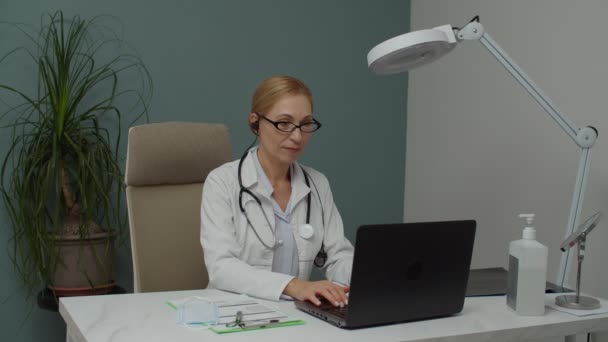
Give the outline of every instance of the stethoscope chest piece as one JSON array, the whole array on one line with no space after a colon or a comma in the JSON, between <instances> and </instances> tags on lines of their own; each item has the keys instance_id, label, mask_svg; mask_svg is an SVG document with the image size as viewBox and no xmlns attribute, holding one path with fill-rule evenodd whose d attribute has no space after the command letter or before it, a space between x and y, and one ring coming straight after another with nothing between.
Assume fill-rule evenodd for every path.
<instances>
[{"instance_id":1,"label":"stethoscope chest piece","mask_svg":"<svg viewBox=\"0 0 608 342\"><path fill-rule=\"evenodd\" d=\"M302 224L304 225L300 225L298 229L298 232L301 237L305 239L310 239L314 234L314 230L312 226L313 225L307 224Z\"/></svg>"}]
</instances>

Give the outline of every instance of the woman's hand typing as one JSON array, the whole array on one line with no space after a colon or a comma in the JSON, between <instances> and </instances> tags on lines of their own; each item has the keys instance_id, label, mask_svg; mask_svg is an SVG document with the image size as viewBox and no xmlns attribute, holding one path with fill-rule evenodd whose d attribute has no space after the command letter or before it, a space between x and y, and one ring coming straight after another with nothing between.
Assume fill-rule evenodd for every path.
<instances>
[{"instance_id":1,"label":"woman's hand typing","mask_svg":"<svg viewBox=\"0 0 608 342\"><path fill-rule=\"evenodd\" d=\"M284 290L283 293L292 297L298 300L307 300L318 306L321 304L319 297L323 297L324 298L335 306L343 307L348 301L347 293L349 292L350 288L349 286L340 286L331 282L326 280L318 281L307 281L296 278L293 278L288 284Z\"/></svg>"}]
</instances>

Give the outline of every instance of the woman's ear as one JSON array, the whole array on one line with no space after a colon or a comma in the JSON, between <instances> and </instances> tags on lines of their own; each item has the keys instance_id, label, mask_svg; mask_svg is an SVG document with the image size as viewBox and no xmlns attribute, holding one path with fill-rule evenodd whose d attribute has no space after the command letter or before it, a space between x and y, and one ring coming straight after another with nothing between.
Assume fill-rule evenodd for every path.
<instances>
[{"instance_id":1,"label":"woman's ear","mask_svg":"<svg viewBox=\"0 0 608 342\"><path fill-rule=\"evenodd\" d=\"M259 127L259 117L257 113L251 112L249 118L250 128L252 132L256 135L258 135Z\"/></svg>"}]
</instances>

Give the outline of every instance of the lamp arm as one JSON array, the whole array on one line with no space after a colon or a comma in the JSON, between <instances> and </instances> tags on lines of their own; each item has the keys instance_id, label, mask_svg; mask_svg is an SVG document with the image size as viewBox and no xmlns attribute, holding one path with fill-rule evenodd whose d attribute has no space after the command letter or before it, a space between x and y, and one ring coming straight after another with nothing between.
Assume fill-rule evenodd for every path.
<instances>
[{"instance_id":1,"label":"lamp arm","mask_svg":"<svg viewBox=\"0 0 608 342\"><path fill-rule=\"evenodd\" d=\"M468 24L456 34L459 40L478 40L492 55L516 80L569 136L578 144L577 139L578 128L559 110L530 78L508 55L492 38L485 30L479 22L473 21Z\"/></svg>"},{"instance_id":2,"label":"lamp arm","mask_svg":"<svg viewBox=\"0 0 608 342\"><path fill-rule=\"evenodd\" d=\"M590 162L591 150L598 136L598 131L593 127L589 126L578 129L549 99L529 77L508 55L492 38L478 21L472 21L456 33L458 40L478 40L533 98L581 149L581 153L568 221L565 237L569 236L574 230L581 212ZM564 287L565 276L571 268L570 249L561 256L557 283Z\"/></svg>"}]
</instances>

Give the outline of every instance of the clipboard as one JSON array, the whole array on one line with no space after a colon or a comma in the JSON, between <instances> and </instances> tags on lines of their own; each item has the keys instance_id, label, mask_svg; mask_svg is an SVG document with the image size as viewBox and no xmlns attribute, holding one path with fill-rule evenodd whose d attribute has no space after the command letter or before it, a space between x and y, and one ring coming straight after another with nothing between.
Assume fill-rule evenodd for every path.
<instances>
[{"instance_id":1,"label":"clipboard","mask_svg":"<svg viewBox=\"0 0 608 342\"><path fill-rule=\"evenodd\" d=\"M264 329L301 325L307 323L303 320L291 317L284 313L260 303L245 295L224 295L226 296L208 297L200 297L196 296L173 300L167 300L166 304L175 310L178 310L180 305L194 299L199 299L215 303L218 307L218 324L213 324L195 323L188 326L196 326L210 330L217 334L221 334ZM237 323L237 315L240 311L239 319Z\"/></svg>"}]
</instances>

